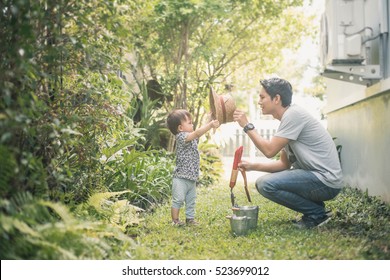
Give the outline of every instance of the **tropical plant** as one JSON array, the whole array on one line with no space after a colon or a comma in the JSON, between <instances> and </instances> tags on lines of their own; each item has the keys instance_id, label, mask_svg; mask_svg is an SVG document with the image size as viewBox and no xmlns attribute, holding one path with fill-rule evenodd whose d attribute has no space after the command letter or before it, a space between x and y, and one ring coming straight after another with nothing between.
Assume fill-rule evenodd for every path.
<instances>
[{"instance_id":1,"label":"tropical plant","mask_svg":"<svg viewBox=\"0 0 390 280\"><path fill-rule=\"evenodd\" d=\"M127 195L128 200L133 204L145 209L151 207L160 202L162 202L168 197L172 178L173 164L173 156L164 150L149 150L139 149L138 138L131 140L121 141L114 145L103 150L104 158L103 164L106 176L106 181L105 185L109 191L121 191L126 190L130 191Z\"/></svg>"},{"instance_id":2,"label":"tropical plant","mask_svg":"<svg viewBox=\"0 0 390 280\"><path fill-rule=\"evenodd\" d=\"M127 108L126 115L135 121L135 127L140 128L144 136L143 144L146 149L151 148L157 149L164 148L166 149L168 145L168 141L170 134L165 124L167 114L165 109L161 109L163 100L151 98L148 93L148 89L145 83L142 84L140 95L138 98L133 98L129 107ZM138 95L133 92L134 97Z\"/></svg>"},{"instance_id":3,"label":"tropical plant","mask_svg":"<svg viewBox=\"0 0 390 280\"><path fill-rule=\"evenodd\" d=\"M10 200L1 199L0 204L0 233L2 237L0 240L0 259L108 259L121 257L128 258L131 254L131 250L134 245L133 240L123 233L120 227L112 225L120 224L120 220L113 223L109 223L97 220L90 216L84 220L76 218L63 204L37 199L28 193L18 193ZM112 213L116 213L114 205L113 209ZM97 208L95 204L88 204Z\"/></svg>"}]
</instances>

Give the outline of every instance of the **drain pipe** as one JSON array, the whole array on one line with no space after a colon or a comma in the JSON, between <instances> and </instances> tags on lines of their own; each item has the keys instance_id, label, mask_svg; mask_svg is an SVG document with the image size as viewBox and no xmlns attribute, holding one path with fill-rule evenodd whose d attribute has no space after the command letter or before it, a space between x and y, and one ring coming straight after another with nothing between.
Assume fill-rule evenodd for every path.
<instances>
[{"instance_id":1,"label":"drain pipe","mask_svg":"<svg viewBox=\"0 0 390 280\"><path fill-rule=\"evenodd\" d=\"M389 54L389 19L390 13L389 8L389 1L387 0L379 0L380 21L380 57L381 67L380 67L382 76L384 79L389 77L389 70L390 66L389 59L390 59Z\"/></svg>"}]
</instances>

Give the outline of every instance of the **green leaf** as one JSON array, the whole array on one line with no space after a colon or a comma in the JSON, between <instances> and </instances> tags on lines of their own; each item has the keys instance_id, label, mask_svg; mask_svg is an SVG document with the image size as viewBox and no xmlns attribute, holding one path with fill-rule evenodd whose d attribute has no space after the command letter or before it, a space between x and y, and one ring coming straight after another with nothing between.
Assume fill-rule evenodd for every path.
<instances>
[{"instance_id":1,"label":"green leaf","mask_svg":"<svg viewBox=\"0 0 390 280\"><path fill-rule=\"evenodd\" d=\"M107 161L114 155L120 151L125 148L133 145L136 143L137 139L133 138L134 139L126 140L121 140L117 142L114 146L108 148L104 148L102 151L103 154L107 157Z\"/></svg>"}]
</instances>

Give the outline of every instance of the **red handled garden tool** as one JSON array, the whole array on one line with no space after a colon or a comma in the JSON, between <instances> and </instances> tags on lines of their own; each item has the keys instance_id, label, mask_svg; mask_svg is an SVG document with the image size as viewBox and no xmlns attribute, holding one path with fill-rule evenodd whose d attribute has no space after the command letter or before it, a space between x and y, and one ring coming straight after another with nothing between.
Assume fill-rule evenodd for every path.
<instances>
[{"instance_id":1,"label":"red handled garden tool","mask_svg":"<svg viewBox=\"0 0 390 280\"><path fill-rule=\"evenodd\" d=\"M235 187L237 179L238 173L238 165L241 161L242 156L243 152L243 146L240 146L240 147L236 149L234 158L232 171L230 180L230 184L229 184L231 192L231 202L233 207L238 207L235 203L235 197L233 193L233 188ZM247 184L247 180L246 173L244 170L240 170L244 180L244 186L247 198L249 202L251 202L251 198L249 192Z\"/></svg>"}]
</instances>

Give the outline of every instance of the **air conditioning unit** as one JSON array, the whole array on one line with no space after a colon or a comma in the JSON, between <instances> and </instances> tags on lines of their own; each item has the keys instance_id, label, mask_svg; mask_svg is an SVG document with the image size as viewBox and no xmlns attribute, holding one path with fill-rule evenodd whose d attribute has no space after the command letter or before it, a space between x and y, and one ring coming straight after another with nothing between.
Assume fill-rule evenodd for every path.
<instances>
[{"instance_id":1,"label":"air conditioning unit","mask_svg":"<svg viewBox=\"0 0 390 280\"><path fill-rule=\"evenodd\" d=\"M329 65L352 64L362 64L365 59L365 50L362 42L365 29L364 18L364 0L327 0L326 5L325 12L322 17L321 22L321 60L323 66Z\"/></svg>"},{"instance_id":2,"label":"air conditioning unit","mask_svg":"<svg viewBox=\"0 0 390 280\"><path fill-rule=\"evenodd\" d=\"M326 0L325 11L321 20L321 51L320 58L323 70L322 76L331 78L364 85L369 85L381 78L380 65L370 65L370 41L378 37L373 34L379 32L365 22L366 16L372 16L372 10L367 10L367 3L372 7L376 3L378 6L378 1L366 0Z\"/></svg>"}]
</instances>

